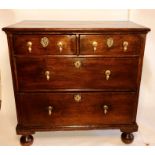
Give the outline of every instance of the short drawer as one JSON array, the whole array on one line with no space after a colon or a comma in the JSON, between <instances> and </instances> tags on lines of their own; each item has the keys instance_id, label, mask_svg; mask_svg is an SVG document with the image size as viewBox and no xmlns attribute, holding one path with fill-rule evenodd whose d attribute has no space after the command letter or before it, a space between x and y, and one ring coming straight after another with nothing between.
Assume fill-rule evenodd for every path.
<instances>
[{"instance_id":1,"label":"short drawer","mask_svg":"<svg viewBox=\"0 0 155 155\"><path fill-rule=\"evenodd\" d=\"M83 55L134 55L139 54L139 50L141 46L141 39L140 35L121 35L117 35L111 34L113 35L108 34L110 35L80 35L80 54Z\"/></svg>"},{"instance_id":2,"label":"short drawer","mask_svg":"<svg viewBox=\"0 0 155 155\"><path fill-rule=\"evenodd\" d=\"M14 54L21 55L61 55L76 54L76 36L74 35L41 35L37 34L39 35L15 35L14 38Z\"/></svg>"},{"instance_id":3,"label":"short drawer","mask_svg":"<svg viewBox=\"0 0 155 155\"><path fill-rule=\"evenodd\" d=\"M77 92L73 93L48 93L44 94L40 93L34 94L30 93L26 94L19 94L17 97L17 102L20 106L20 114L22 122L24 126L30 125L35 126L46 126L50 127L65 126L70 126L74 125L78 126L85 125L93 125L116 124L126 124L131 123L135 121L135 114L134 114L136 106L136 95L133 93L88 93Z\"/></svg>"},{"instance_id":4,"label":"short drawer","mask_svg":"<svg viewBox=\"0 0 155 155\"><path fill-rule=\"evenodd\" d=\"M16 62L17 76L19 90L39 90L62 89L94 89L117 90L136 90L137 84L138 60L139 59L133 58L129 59L125 58L97 58L99 59L93 58L46 58L27 58L16 58Z\"/></svg>"}]
</instances>

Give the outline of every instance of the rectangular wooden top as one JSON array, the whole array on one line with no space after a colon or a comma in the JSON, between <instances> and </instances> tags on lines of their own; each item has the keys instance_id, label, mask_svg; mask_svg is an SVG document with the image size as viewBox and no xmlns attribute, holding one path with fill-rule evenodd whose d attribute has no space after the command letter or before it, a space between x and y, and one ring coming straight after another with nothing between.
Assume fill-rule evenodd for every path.
<instances>
[{"instance_id":1,"label":"rectangular wooden top","mask_svg":"<svg viewBox=\"0 0 155 155\"><path fill-rule=\"evenodd\" d=\"M3 28L3 31L143 31L147 32L151 30L150 29L146 27L140 25L129 21L23 21Z\"/></svg>"}]
</instances>

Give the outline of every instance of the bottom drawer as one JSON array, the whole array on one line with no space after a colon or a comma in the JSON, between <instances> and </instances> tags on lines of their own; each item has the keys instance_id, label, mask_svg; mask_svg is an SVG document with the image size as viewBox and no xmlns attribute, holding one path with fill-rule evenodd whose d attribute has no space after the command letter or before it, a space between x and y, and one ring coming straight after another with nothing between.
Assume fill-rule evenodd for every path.
<instances>
[{"instance_id":1,"label":"bottom drawer","mask_svg":"<svg viewBox=\"0 0 155 155\"><path fill-rule=\"evenodd\" d=\"M136 93L113 93L109 92L103 93L91 92L93 93L79 92L76 93L21 93L17 95L17 103L21 109L17 109L20 114L19 116L21 121L21 124L25 126L46 126L50 127L63 126L70 126L77 125L75 126L90 125L94 125L117 124L124 124L131 123L135 121Z\"/></svg>"}]
</instances>

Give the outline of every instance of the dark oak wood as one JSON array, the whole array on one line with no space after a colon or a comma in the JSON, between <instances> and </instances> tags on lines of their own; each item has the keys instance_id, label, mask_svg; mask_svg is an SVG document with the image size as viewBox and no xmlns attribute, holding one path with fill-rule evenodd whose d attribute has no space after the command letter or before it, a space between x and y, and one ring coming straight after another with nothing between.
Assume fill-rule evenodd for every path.
<instances>
[{"instance_id":1,"label":"dark oak wood","mask_svg":"<svg viewBox=\"0 0 155 155\"><path fill-rule=\"evenodd\" d=\"M103 55L101 54L108 55L112 55L114 56L119 54L120 55L128 55L139 54L139 49L141 45L141 35L133 35L123 34L125 35L120 34L120 35L109 34L107 35L80 35L80 54L88 55L92 54L93 55ZM124 53L123 46L123 42L125 41L129 42L128 48ZM111 38L113 39L113 43L111 47L108 47L107 42L107 41L110 37ZM95 53L92 45L95 40L98 43L96 49Z\"/></svg>"},{"instance_id":2,"label":"dark oak wood","mask_svg":"<svg viewBox=\"0 0 155 155\"><path fill-rule=\"evenodd\" d=\"M30 57L28 58L24 57L16 58L17 79L18 81L19 91L29 90L33 90L38 91L36 90L65 89L85 89L83 88L90 89L99 89L112 90L119 89L131 91L137 89L137 83L136 79L138 70L138 59L136 58L84 58L80 57L70 58L41 58L43 57L37 58ZM111 74L108 80L106 80L106 76L105 74L106 70L110 70ZM74 63L78 61L82 62L80 68L76 68ZM46 71L50 71L50 79L47 81L45 73Z\"/></svg>"},{"instance_id":3,"label":"dark oak wood","mask_svg":"<svg viewBox=\"0 0 155 155\"><path fill-rule=\"evenodd\" d=\"M110 31L115 32L119 31L126 32L130 33L128 32L130 31L138 33L138 32L142 32L146 33L146 32L150 31L150 29L146 27L140 25L133 22L127 21L116 21L118 22L112 21L24 21L8 26L2 29L5 31L12 31L16 32L23 31L22 33L24 33L24 31L30 32L35 31L59 31L57 32L70 31L72 32L77 31L75 32L81 31L86 32L88 31L92 33L93 30L93 32L100 31L108 32Z\"/></svg>"},{"instance_id":4,"label":"dark oak wood","mask_svg":"<svg viewBox=\"0 0 155 155\"><path fill-rule=\"evenodd\" d=\"M47 94L39 93L33 93L19 94L17 102L22 103L21 115L22 121L21 125L28 126L45 126L49 127L68 126L79 126L94 125L117 124L123 124L127 123L132 124L135 120L134 114L132 108L136 103L135 97L136 99L136 94L134 93L90 93L76 92L74 93L45 93ZM78 94L81 96L81 101L77 102L75 101L74 96ZM104 113L104 105L108 106L107 113ZM48 106L52 106L52 111L50 116Z\"/></svg>"},{"instance_id":5,"label":"dark oak wood","mask_svg":"<svg viewBox=\"0 0 155 155\"><path fill-rule=\"evenodd\" d=\"M134 135L131 133L122 133L121 135L121 139L125 144L129 144L133 142L134 138Z\"/></svg>"},{"instance_id":6,"label":"dark oak wood","mask_svg":"<svg viewBox=\"0 0 155 155\"><path fill-rule=\"evenodd\" d=\"M138 128L136 121L138 102L144 52L146 35L150 29L131 22L112 22L68 21L64 22L46 21L24 21L14 25L3 28L7 35L14 90L15 96L18 122L16 130L18 135L23 135L20 140L22 145L31 145L33 142L33 138L31 135L38 131L80 130L101 129L120 129L122 133L121 138L124 143L131 143L134 138L132 132L136 132ZM49 39L49 43L47 47L42 47L41 40L44 36ZM110 47L107 46L107 38L113 38L113 45ZM58 42L63 42L63 49L61 53L58 46ZM108 80L106 79L105 70L111 70ZM123 41L129 42L127 48L124 52ZM92 44L95 40L98 44L94 52ZM29 40L32 44L30 53L27 44ZM75 101L75 95L80 95L79 102ZM49 80L45 74L46 70L50 72ZM79 68L75 66L76 61L81 63Z\"/></svg>"},{"instance_id":7,"label":"dark oak wood","mask_svg":"<svg viewBox=\"0 0 155 155\"><path fill-rule=\"evenodd\" d=\"M31 135L23 135L22 137L21 135L20 141L21 145L25 146L29 146L33 144L33 136Z\"/></svg>"},{"instance_id":8,"label":"dark oak wood","mask_svg":"<svg viewBox=\"0 0 155 155\"><path fill-rule=\"evenodd\" d=\"M55 55L76 54L76 36L74 35L41 35L37 34L39 35L15 35L14 38L14 54L21 55ZM48 38L49 42L47 46L48 47L43 47L41 43L41 39L45 37ZM32 42L32 49L31 53L28 51L27 42L30 42L28 41ZM58 44L60 41L62 44L62 51L60 52Z\"/></svg>"}]
</instances>

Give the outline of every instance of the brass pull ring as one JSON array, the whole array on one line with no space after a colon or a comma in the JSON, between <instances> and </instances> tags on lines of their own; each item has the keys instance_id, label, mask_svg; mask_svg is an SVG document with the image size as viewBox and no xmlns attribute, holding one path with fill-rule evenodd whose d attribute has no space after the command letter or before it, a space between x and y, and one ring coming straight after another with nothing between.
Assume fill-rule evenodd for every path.
<instances>
[{"instance_id":1,"label":"brass pull ring","mask_svg":"<svg viewBox=\"0 0 155 155\"><path fill-rule=\"evenodd\" d=\"M49 81L50 79L50 71L45 71L45 75L47 80Z\"/></svg>"},{"instance_id":2,"label":"brass pull ring","mask_svg":"<svg viewBox=\"0 0 155 155\"><path fill-rule=\"evenodd\" d=\"M52 106L48 106L48 115L51 116L52 114L53 107Z\"/></svg>"},{"instance_id":3,"label":"brass pull ring","mask_svg":"<svg viewBox=\"0 0 155 155\"><path fill-rule=\"evenodd\" d=\"M29 41L27 43L29 53L31 53L32 49L32 43L33 42Z\"/></svg>"},{"instance_id":4,"label":"brass pull ring","mask_svg":"<svg viewBox=\"0 0 155 155\"><path fill-rule=\"evenodd\" d=\"M106 78L106 80L109 80L111 73L111 71L110 70L106 70L105 72Z\"/></svg>"},{"instance_id":5,"label":"brass pull ring","mask_svg":"<svg viewBox=\"0 0 155 155\"><path fill-rule=\"evenodd\" d=\"M104 114L106 115L108 111L109 107L107 105L103 105Z\"/></svg>"},{"instance_id":6,"label":"brass pull ring","mask_svg":"<svg viewBox=\"0 0 155 155\"><path fill-rule=\"evenodd\" d=\"M59 47L59 52L61 53L63 49L63 43L62 42L58 42L57 46Z\"/></svg>"},{"instance_id":7,"label":"brass pull ring","mask_svg":"<svg viewBox=\"0 0 155 155\"><path fill-rule=\"evenodd\" d=\"M128 48L128 44L129 44L126 40L125 42L124 40L123 45L124 52L126 52Z\"/></svg>"},{"instance_id":8,"label":"brass pull ring","mask_svg":"<svg viewBox=\"0 0 155 155\"><path fill-rule=\"evenodd\" d=\"M92 44L93 48L94 53L97 49L98 42L94 41L93 42Z\"/></svg>"}]
</instances>

